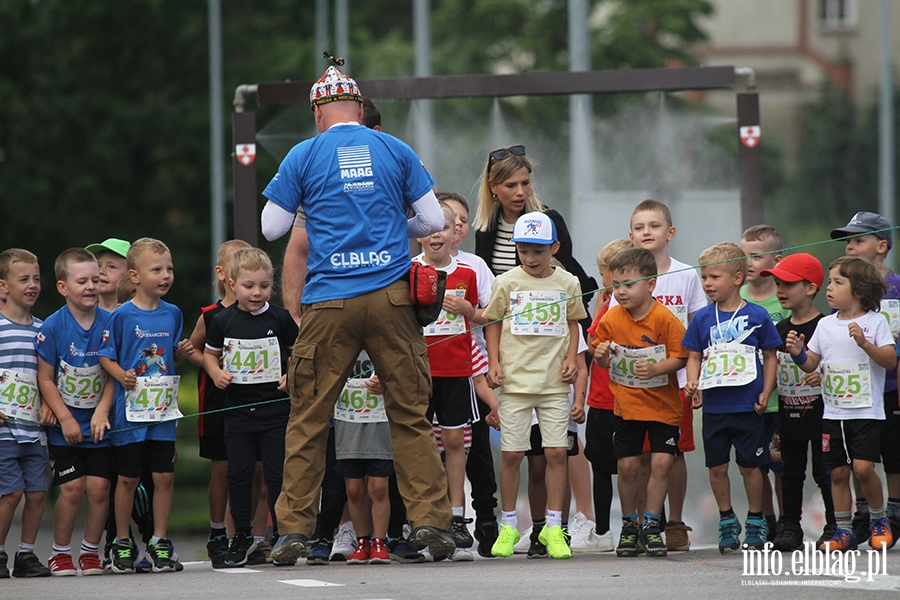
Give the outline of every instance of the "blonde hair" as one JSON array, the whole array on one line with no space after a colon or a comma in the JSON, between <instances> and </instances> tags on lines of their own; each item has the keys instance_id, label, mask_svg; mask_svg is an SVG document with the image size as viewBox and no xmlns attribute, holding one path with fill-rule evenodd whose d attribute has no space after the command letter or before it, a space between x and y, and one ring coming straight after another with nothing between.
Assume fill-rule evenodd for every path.
<instances>
[{"instance_id":1,"label":"blonde hair","mask_svg":"<svg viewBox=\"0 0 900 600\"><path fill-rule=\"evenodd\" d=\"M145 237L139 239L132 244L127 252L126 261L128 270L137 270L140 260L145 254L150 253L161 255L167 253L171 254L170 249L161 241L153 238Z\"/></svg>"},{"instance_id":2,"label":"blonde hair","mask_svg":"<svg viewBox=\"0 0 900 600\"><path fill-rule=\"evenodd\" d=\"M656 212L660 212L665 218L668 227L672 227L673 222L670 210L665 204L659 201L651 199L646 199L636 206L632 213L631 218L633 220L635 214L639 212L647 212L651 211Z\"/></svg>"},{"instance_id":3,"label":"blonde hair","mask_svg":"<svg viewBox=\"0 0 900 600\"><path fill-rule=\"evenodd\" d=\"M494 160L489 157L480 180L479 193L479 204L472 225L478 231L487 231L494 225L498 217L499 207L499 202L491 191L490 184L501 184L509 179L522 168L526 168L530 175L533 171L531 161L524 155L518 155L510 153L504 160ZM545 207L537 198L532 187L526 198L523 213L544 211Z\"/></svg>"},{"instance_id":4,"label":"blonde hair","mask_svg":"<svg viewBox=\"0 0 900 600\"><path fill-rule=\"evenodd\" d=\"M842 256L831 263L828 270L838 269L839 274L848 280L854 297L858 298L864 310L879 312L881 299L888 290L888 286L885 280L878 272L876 268L868 259L854 256Z\"/></svg>"},{"instance_id":5,"label":"blonde hair","mask_svg":"<svg viewBox=\"0 0 900 600\"><path fill-rule=\"evenodd\" d=\"M22 262L37 265L39 264L37 256L31 252L27 250L19 248L11 248L0 253L0 279L5 280L9 277L9 270L12 265L17 262Z\"/></svg>"},{"instance_id":6,"label":"blonde hair","mask_svg":"<svg viewBox=\"0 0 900 600\"><path fill-rule=\"evenodd\" d=\"M117 304L121 305L130 300L136 295L136 286L130 277L121 277L116 285L116 290Z\"/></svg>"},{"instance_id":7,"label":"blonde hair","mask_svg":"<svg viewBox=\"0 0 900 600\"><path fill-rule=\"evenodd\" d=\"M217 261L216 266L221 268L226 272L226 263L230 261L232 256L235 251L246 248L251 248L252 246L244 240L236 239L229 240L220 245L217 251L216 259ZM224 298L227 292L224 280L217 280L216 285L218 294L220 298Z\"/></svg>"},{"instance_id":8,"label":"blonde hair","mask_svg":"<svg viewBox=\"0 0 900 600\"><path fill-rule=\"evenodd\" d=\"M614 256L623 251L633 247L631 240L624 238L618 238L605 245L598 254L596 262L597 262L598 270L609 270L609 264Z\"/></svg>"},{"instance_id":9,"label":"blonde hair","mask_svg":"<svg viewBox=\"0 0 900 600\"><path fill-rule=\"evenodd\" d=\"M746 255L739 246L731 242L721 242L703 251L698 259L700 267L716 265L721 266L732 275L742 273L744 281L746 280L748 268L748 261Z\"/></svg>"},{"instance_id":10,"label":"blonde hair","mask_svg":"<svg viewBox=\"0 0 900 600\"><path fill-rule=\"evenodd\" d=\"M769 252L781 251L783 248L783 238L780 232L775 227L768 225L762 224L748 228L742 235L742 241L752 242L757 241L769 241Z\"/></svg>"},{"instance_id":11,"label":"blonde hair","mask_svg":"<svg viewBox=\"0 0 900 600\"><path fill-rule=\"evenodd\" d=\"M97 263L97 257L83 248L75 247L63 251L57 258L54 264L54 270L57 281L65 281L67 278L69 265L73 263Z\"/></svg>"},{"instance_id":12,"label":"blonde hair","mask_svg":"<svg viewBox=\"0 0 900 600\"><path fill-rule=\"evenodd\" d=\"M237 281L241 269L250 272L260 270L265 270L272 276L274 271L272 263L266 252L258 248L249 247L236 250L231 256L230 278Z\"/></svg>"}]
</instances>

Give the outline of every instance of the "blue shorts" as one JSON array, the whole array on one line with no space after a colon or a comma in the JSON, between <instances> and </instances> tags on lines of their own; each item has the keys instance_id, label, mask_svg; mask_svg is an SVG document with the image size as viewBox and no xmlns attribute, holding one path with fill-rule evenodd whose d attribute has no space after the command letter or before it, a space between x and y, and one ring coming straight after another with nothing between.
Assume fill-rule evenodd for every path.
<instances>
[{"instance_id":1,"label":"blue shorts","mask_svg":"<svg viewBox=\"0 0 900 600\"><path fill-rule=\"evenodd\" d=\"M732 446L735 450L736 462L738 466L746 468L761 467L769 463L769 441L767 437L764 415L758 415L754 412L748 412L721 414L711 414L704 411L702 426L706 467L710 468L729 463Z\"/></svg>"},{"instance_id":2,"label":"blue shorts","mask_svg":"<svg viewBox=\"0 0 900 600\"><path fill-rule=\"evenodd\" d=\"M46 448L38 441L30 443L20 443L10 440L0 440L0 496L20 491L31 492L46 491L46 471L48 464Z\"/></svg>"},{"instance_id":3,"label":"blue shorts","mask_svg":"<svg viewBox=\"0 0 900 600\"><path fill-rule=\"evenodd\" d=\"M367 476L376 477L388 477L394 474L393 461L384 459L340 459L335 461L334 468L335 473L342 477L350 479L361 479Z\"/></svg>"}]
</instances>

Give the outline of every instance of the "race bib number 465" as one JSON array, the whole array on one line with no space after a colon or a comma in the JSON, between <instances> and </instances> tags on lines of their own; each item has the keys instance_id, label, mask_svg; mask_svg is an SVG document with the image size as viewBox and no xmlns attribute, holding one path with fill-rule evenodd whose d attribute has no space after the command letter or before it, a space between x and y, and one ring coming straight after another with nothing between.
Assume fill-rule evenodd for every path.
<instances>
[{"instance_id":1,"label":"race bib number 465","mask_svg":"<svg viewBox=\"0 0 900 600\"><path fill-rule=\"evenodd\" d=\"M36 378L26 374L10 370L3 370L0 374L0 411L8 417L30 421L39 421L39 412L41 405Z\"/></svg>"},{"instance_id":2,"label":"race bib number 465","mask_svg":"<svg viewBox=\"0 0 900 600\"><path fill-rule=\"evenodd\" d=\"M565 337L567 330L566 310L567 294L563 291L520 291L510 293L510 308L511 316L509 320L512 335L538 335L556 337Z\"/></svg>"},{"instance_id":3,"label":"race bib number 465","mask_svg":"<svg viewBox=\"0 0 900 600\"><path fill-rule=\"evenodd\" d=\"M369 393L365 385L365 379L348 379L335 407L334 418L338 420L350 422L387 422L383 396Z\"/></svg>"},{"instance_id":4,"label":"race bib number 465","mask_svg":"<svg viewBox=\"0 0 900 600\"><path fill-rule=\"evenodd\" d=\"M162 376L158 377L138 377L135 387L131 390L126 392L126 419L130 422L160 422L179 418L183 416L178 407L178 387L180 380L180 376Z\"/></svg>"}]
</instances>

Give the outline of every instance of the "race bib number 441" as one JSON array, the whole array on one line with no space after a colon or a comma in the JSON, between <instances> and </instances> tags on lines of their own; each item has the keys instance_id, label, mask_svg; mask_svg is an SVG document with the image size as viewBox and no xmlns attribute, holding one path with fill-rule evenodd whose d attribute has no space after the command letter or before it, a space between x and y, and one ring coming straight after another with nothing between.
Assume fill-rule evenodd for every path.
<instances>
[{"instance_id":1,"label":"race bib number 441","mask_svg":"<svg viewBox=\"0 0 900 600\"><path fill-rule=\"evenodd\" d=\"M645 348L633 349L612 343L609 373L610 380L620 385L635 388L648 388L665 386L668 382L668 375L660 375L647 380L637 379L636 363L641 360L645 360L651 363L658 363L666 360L666 347L661 345Z\"/></svg>"},{"instance_id":2,"label":"race bib number 441","mask_svg":"<svg viewBox=\"0 0 900 600\"><path fill-rule=\"evenodd\" d=\"M3 370L0 374L0 411L8 417L30 421L39 421L39 412L41 405L36 378L26 374L9 370Z\"/></svg>"},{"instance_id":3,"label":"race bib number 441","mask_svg":"<svg viewBox=\"0 0 900 600\"><path fill-rule=\"evenodd\" d=\"M757 354L756 348L745 344L725 343L711 346L704 350L702 360L699 386L701 390L717 387L742 386L753 382L757 376L756 358Z\"/></svg>"},{"instance_id":4,"label":"race bib number 441","mask_svg":"<svg viewBox=\"0 0 900 600\"><path fill-rule=\"evenodd\" d=\"M857 363L823 363L823 381L822 390L825 403L836 408L867 408L873 405L871 390L870 362L859 362Z\"/></svg>"},{"instance_id":5,"label":"race bib number 441","mask_svg":"<svg viewBox=\"0 0 900 600\"><path fill-rule=\"evenodd\" d=\"M183 416L178 407L178 387L180 380L180 376L162 376L158 377L138 377L135 387L131 390L126 392L126 419L130 422L161 422L176 419Z\"/></svg>"},{"instance_id":6,"label":"race bib number 441","mask_svg":"<svg viewBox=\"0 0 900 600\"><path fill-rule=\"evenodd\" d=\"M515 335L538 335L556 337L565 337L568 329L566 317L566 310L567 294L563 291L520 291L510 293L510 323L511 333Z\"/></svg>"},{"instance_id":7,"label":"race bib number 441","mask_svg":"<svg viewBox=\"0 0 900 600\"><path fill-rule=\"evenodd\" d=\"M223 355L225 370L233 376L232 383L237 384L253 384L275 382L281 381L281 358L279 342L277 336L268 338L249 340L225 338L224 342Z\"/></svg>"}]
</instances>

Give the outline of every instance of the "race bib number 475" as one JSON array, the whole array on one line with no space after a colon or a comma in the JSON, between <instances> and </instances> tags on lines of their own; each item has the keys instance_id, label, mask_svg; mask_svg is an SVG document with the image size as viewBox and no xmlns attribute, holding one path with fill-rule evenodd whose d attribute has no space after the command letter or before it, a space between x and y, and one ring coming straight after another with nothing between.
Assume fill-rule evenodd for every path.
<instances>
[{"instance_id":1,"label":"race bib number 475","mask_svg":"<svg viewBox=\"0 0 900 600\"><path fill-rule=\"evenodd\" d=\"M135 387L131 390L126 392L126 419L130 422L159 422L176 419L183 416L178 407L178 387L180 380L180 376L162 376L158 377L138 377Z\"/></svg>"}]
</instances>

